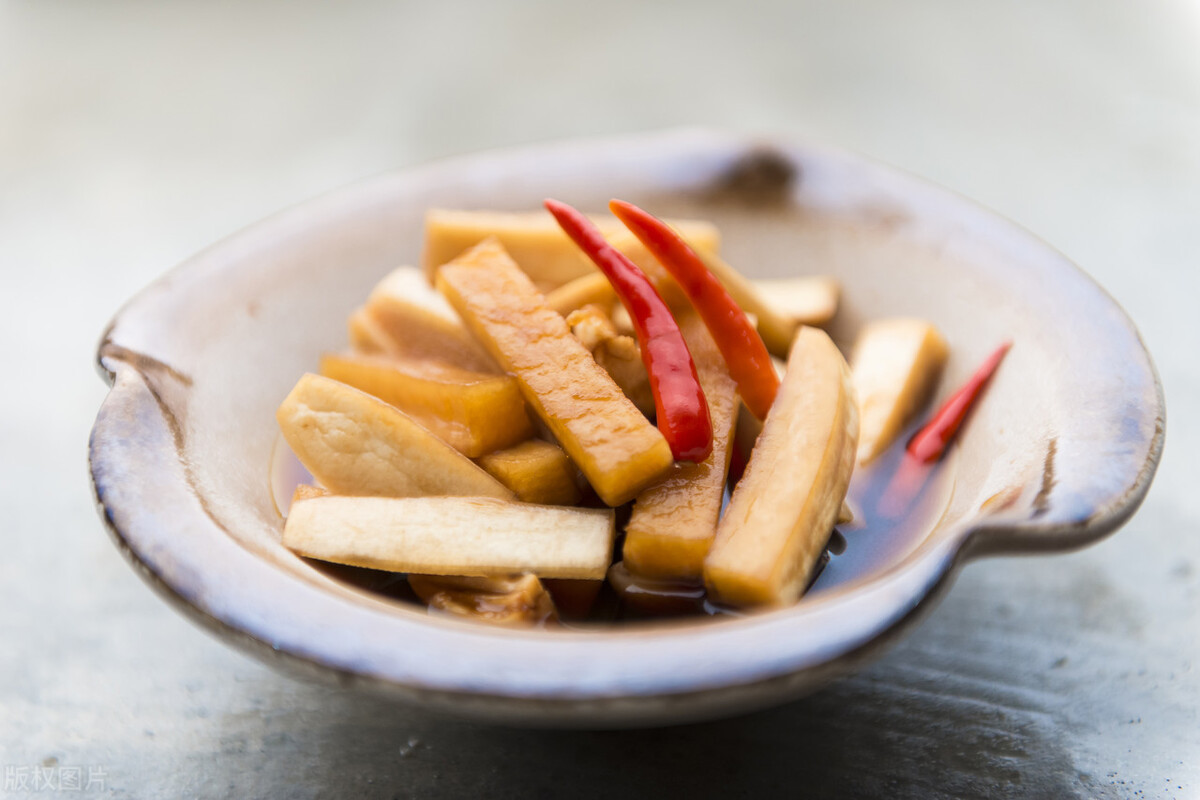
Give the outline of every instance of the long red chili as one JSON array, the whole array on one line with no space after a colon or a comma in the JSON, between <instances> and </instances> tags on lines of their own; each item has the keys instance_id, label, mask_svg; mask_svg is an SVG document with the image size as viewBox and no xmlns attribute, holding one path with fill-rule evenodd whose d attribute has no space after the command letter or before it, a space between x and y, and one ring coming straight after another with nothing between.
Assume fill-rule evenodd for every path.
<instances>
[{"instance_id":1,"label":"long red chili","mask_svg":"<svg viewBox=\"0 0 1200 800\"><path fill-rule=\"evenodd\" d=\"M921 463L931 463L941 458L983 389L1001 362L1011 346L1012 342L1005 342L993 351L966 383L944 403L934 416L910 441L906 452Z\"/></svg>"},{"instance_id":2,"label":"long red chili","mask_svg":"<svg viewBox=\"0 0 1200 800\"><path fill-rule=\"evenodd\" d=\"M755 327L718 279L705 265L702 259L678 234L662 221L635 205L614 198L609 205L610 209L663 265L680 285L705 323L722 354L747 408L760 420L765 419L781 384L766 348Z\"/></svg>"},{"instance_id":3,"label":"long red chili","mask_svg":"<svg viewBox=\"0 0 1200 800\"><path fill-rule=\"evenodd\" d=\"M707 458L712 448L712 428L708 405L689 351L674 317L645 274L625 256L609 244L594 224L574 208L548 198L544 204L566 233L607 277L631 317L640 345L642 359L647 371L655 404L658 425L677 460L700 462Z\"/></svg>"}]
</instances>

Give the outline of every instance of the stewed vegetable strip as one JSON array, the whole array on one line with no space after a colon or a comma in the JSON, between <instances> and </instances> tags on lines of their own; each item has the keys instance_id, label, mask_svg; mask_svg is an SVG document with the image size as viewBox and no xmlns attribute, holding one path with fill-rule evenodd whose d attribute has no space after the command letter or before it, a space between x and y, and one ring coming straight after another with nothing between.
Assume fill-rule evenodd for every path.
<instances>
[{"instance_id":1,"label":"stewed vegetable strip","mask_svg":"<svg viewBox=\"0 0 1200 800\"><path fill-rule=\"evenodd\" d=\"M515 446L487 454L478 460L479 465L517 495L518 499L524 502L547 505L574 505L579 501L580 491L576 481L576 469L564 451L555 444L538 439L530 439Z\"/></svg>"},{"instance_id":2,"label":"stewed vegetable strip","mask_svg":"<svg viewBox=\"0 0 1200 800\"><path fill-rule=\"evenodd\" d=\"M623 552L626 565L636 575L650 578L701 581L704 562L716 532L732 447L732 442L740 404L734 383L720 353L704 323L693 311L680 316L680 326L694 358L709 405L714 434L712 453L701 463L679 465L673 474L638 494L627 526Z\"/></svg>"},{"instance_id":3,"label":"stewed vegetable strip","mask_svg":"<svg viewBox=\"0 0 1200 800\"><path fill-rule=\"evenodd\" d=\"M913 318L890 318L868 322L859 333L850 363L860 411L859 464L868 464L886 450L932 394L949 351L944 338L931 322Z\"/></svg>"},{"instance_id":4,"label":"stewed vegetable strip","mask_svg":"<svg viewBox=\"0 0 1200 800\"><path fill-rule=\"evenodd\" d=\"M491 356L516 379L526 400L605 502L613 507L625 502L673 469L672 450L661 432L646 419L570 331L564 318L545 304L545 299L495 239L487 240L437 270L436 284Z\"/></svg>"},{"instance_id":5,"label":"stewed vegetable strip","mask_svg":"<svg viewBox=\"0 0 1200 800\"><path fill-rule=\"evenodd\" d=\"M533 430L519 386L510 375L481 373L442 360L327 353L321 356L320 371L324 376L356 388L400 409L439 438L469 458L475 458L499 449L509 447L530 437Z\"/></svg>"},{"instance_id":6,"label":"stewed vegetable strip","mask_svg":"<svg viewBox=\"0 0 1200 800\"><path fill-rule=\"evenodd\" d=\"M308 374L302 377L275 413L281 432L300 461L323 486L336 494L402 497L432 495L482 496L511 499L514 493L401 410L365 392L329 378Z\"/></svg>"},{"instance_id":7,"label":"stewed vegetable strip","mask_svg":"<svg viewBox=\"0 0 1200 800\"><path fill-rule=\"evenodd\" d=\"M858 414L848 367L830 337L818 328L800 328L790 356L783 386L759 436L743 478L737 484L704 564L704 579L711 599L737 606L781 605L793 603L806 588L838 517L853 469L858 436Z\"/></svg>"},{"instance_id":8,"label":"stewed vegetable strip","mask_svg":"<svg viewBox=\"0 0 1200 800\"><path fill-rule=\"evenodd\" d=\"M613 510L536 505L482 497L348 497L331 495L294 501L283 531L283 545L305 557L349 565L395 572L458 576L503 576L529 571L544 578L602 579L610 566L615 532Z\"/></svg>"}]
</instances>

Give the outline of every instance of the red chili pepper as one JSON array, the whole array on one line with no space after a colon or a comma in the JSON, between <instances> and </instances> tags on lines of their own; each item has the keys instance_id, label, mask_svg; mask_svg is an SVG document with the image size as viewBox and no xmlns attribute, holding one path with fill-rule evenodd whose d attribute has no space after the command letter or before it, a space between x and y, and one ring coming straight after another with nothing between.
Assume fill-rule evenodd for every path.
<instances>
[{"instance_id":1,"label":"red chili pepper","mask_svg":"<svg viewBox=\"0 0 1200 800\"><path fill-rule=\"evenodd\" d=\"M712 428L708 405L689 351L674 317L645 274L624 255L611 246L591 221L572 207L548 198L544 204L563 229L609 280L633 321L654 399L658 426L677 460L700 462L707 458L712 448Z\"/></svg>"},{"instance_id":2,"label":"red chili pepper","mask_svg":"<svg viewBox=\"0 0 1200 800\"><path fill-rule=\"evenodd\" d=\"M906 452L921 463L930 463L941 458L983 389L997 368L1011 346L1012 342L1006 342L992 352L966 383L944 403L934 416L910 441Z\"/></svg>"},{"instance_id":3,"label":"red chili pepper","mask_svg":"<svg viewBox=\"0 0 1200 800\"><path fill-rule=\"evenodd\" d=\"M781 384L763 341L754 326L721 283L710 271L696 252L668 225L645 211L625 201L611 200L609 208L663 265L680 285L707 326L721 352L746 406L759 420L765 419Z\"/></svg>"}]
</instances>

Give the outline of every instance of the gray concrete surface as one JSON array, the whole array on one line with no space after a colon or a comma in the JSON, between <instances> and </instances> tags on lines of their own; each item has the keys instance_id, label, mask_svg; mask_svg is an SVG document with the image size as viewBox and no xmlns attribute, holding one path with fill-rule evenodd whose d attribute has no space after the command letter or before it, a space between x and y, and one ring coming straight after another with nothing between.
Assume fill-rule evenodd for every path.
<instances>
[{"instance_id":1,"label":"gray concrete surface","mask_svg":"<svg viewBox=\"0 0 1200 800\"><path fill-rule=\"evenodd\" d=\"M0 765L5 795L147 797L679 796L1016 797L1195 797L1200 795L1200 499L1197 347L1200 343L1200 4L1193 2L796 2L652 6L646 3L163 3L0 0L0 327L7 345L0 403L0 542ZM642 130L687 123L805 135L853 148L954 187L1039 233L1089 270L1137 320L1165 382L1169 417L1165 461L1143 510L1123 531L1093 549L1057 558L989 561L970 566L929 621L876 665L804 701L737 720L659 731L551 734L477 727L286 679L224 647L166 608L118 557L93 511L84 456L87 433L105 390L90 365L95 341L117 305L161 272L216 238L279 208L364 175L473 149L577 135Z\"/></svg>"}]
</instances>

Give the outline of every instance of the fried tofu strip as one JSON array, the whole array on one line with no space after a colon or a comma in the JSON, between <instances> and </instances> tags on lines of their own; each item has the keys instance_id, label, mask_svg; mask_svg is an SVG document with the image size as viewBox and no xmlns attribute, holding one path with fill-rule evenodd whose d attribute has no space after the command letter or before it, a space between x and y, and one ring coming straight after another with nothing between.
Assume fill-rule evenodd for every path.
<instances>
[{"instance_id":1,"label":"fried tofu strip","mask_svg":"<svg viewBox=\"0 0 1200 800\"><path fill-rule=\"evenodd\" d=\"M355 348L367 353L380 353L409 358L439 360L465 369L483 373L499 373L497 366L465 328L457 315L441 295L434 290L422 272L414 267L400 267L387 275L372 291L364 307L352 313L349 319L350 341Z\"/></svg>"},{"instance_id":2,"label":"fried tofu strip","mask_svg":"<svg viewBox=\"0 0 1200 800\"><path fill-rule=\"evenodd\" d=\"M931 396L949 354L948 346L936 327L923 319L893 318L874 321L864 326L856 342L851 359L852 376L858 397L861 427L857 458L860 464L867 464L883 452Z\"/></svg>"},{"instance_id":3,"label":"fried tofu strip","mask_svg":"<svg viewBox=\"0 0 1200 800\"><path fill-rule=\"evenodd\" d=\"M623 553L626 566L635 574L655 579L701 581L704 562L715 536L723 497L740 403L734 382L716 345L703 322L694 312L679 317L680 327L692 356L709 406L713 429L713 450L704 461L697 463L680 463L671 475L647 489L637 497L628 523Z\"/></svg>"},{"instance_id":4,"label":"fried tofu strip","mask_svg":"<svg viewBox=\"0 0 1200 800\"><path fill-rule=\"evenodd\" d=\"M534 505L480 497L347 497L331 495L294 501L285 525L282 544L299 555L331 562L388 571L431 575L506 576L526 571L545 577L588 579L603 578L610 564L615 530L612 509L584 509Z\"/></svg>"},{"instance_id":5,"label":"fried tofu strip","mask_svg":"<svg viewBox=\"0 0 1200 800\"><path fill-rule=\"evenodd\" d=\"M475 458L527 439L533 432L523 397L515 380L510 376L494 373L481 373L437 360L340 354L325 354L321 357L320 374L364 391L402 410L439 438L469 458Z\"/></svg>"},{"instance_id":6,"label":"fried tofu strip","mask_svg":"<svg viewBox=\"0 0 1200 800\"><path fill-rule=\"evenodd\" d=\"M609 506L619 506L672 469L673 460L669 445L573 335L561 315L549 308L526 274L510 258L499 241L490 238L437 270L436 285L499 365L518 380L527 401L601 497Z\"/></svg>"},{"instance_id":7,"label":"fried tofu strip","mask_svg":"<svg viewBox=\"0 0 1200 800\"><path fill-rule=\"evenodd\" d=\"M353 310L348 317L347 322L349 342L353 350L358 353L378 355L383 354L395 354L399 348L396 342L368 311L366 307L362 306Z\"/></svg>"},{"instance_id":8,"label":"fried tofu strip","mask_svg":"<svg viewBox=\"0 0 1200 800\"><path fill-rule=\"evenodd\" d=\"M580 499L580 491L576 481L576 469L564 451L554 443L536 439L530 439L514 446L485 455L478 460L479 465L516 494L519 500L530 503L549 505L575 505Z\"/></svg>"},{"instance_id":9,"label":"fried tofu strip","mask_svg":"<svg viewBox=\"0 0 1200 800\"><path fill-rule=\"evenodd\" d=\"M566 317L573 311L592 305L600 306L607 313L617 302L616 293L606 276L598 271L594 271L546 293L546 304Z\"/></svg>"},{"instance_id":10,"label":"fried tofu strip","mask_svg":"<svg viewBox=\"0 0 1200 800\"><path fill-rule=\"evenodd\" d=\"M491 476L398 409L358 389L322 376L305 374L278 409L276 417L284 437L301 462L324 487L337 494L402 497L424 495L467 495L511 499L514 494Z\"/></svg>"},{"instance_id":11,"label":"fried tofu strip","mask_svg":"<svg viewBox=\"0 0 1200 800\"><path fill-rule=\"evenodd\" d=\"M794 602L804 590L833 529L844 500L853 468L858 436L858 415L848 366L828 335L819 329L805 327L797 334L781 389L765 421L745 473L735 489L704 567L704 581L712 598L736 606L784 605Z\"/></svg>"},{"instance_id":12,"label":"fried tofu strip","mask_svg":"<svg viewBox=\"0 0 1200 800\"><path fill-rule=\"evenodd\" d=\"M549 214L542 211L523 213L431 209L426 216L425 241L422 263L427 275L432 277L437 268L487 238L495 237L538 287L544 290L553 289L595 272L595 268L562 231ZM657 285L666 273L650 253L613 217L605 215L592 218L607 239L650 275ZM674 220L670 223L687 236L693 245L717 253L720 243L719 232L711 223L693 220Z\"/></svg>"},{"instance_id":13,"label":"fried tofu strip","mask_svg":"<svg viewBox=\"0 0 1200 800\"><path fill-rule=\"evenodd\" d=\"M836 279L828 276L803 276L782 279L754 280L749 282L760 298L769 298L770 311L764 315L761 310L743 306L745 310L759 313L759 331L772 354L786 359L789 348L799 326L823 326L829 323L837 312L840 300L840 285Z\"/></svg>"}]
</instances>

